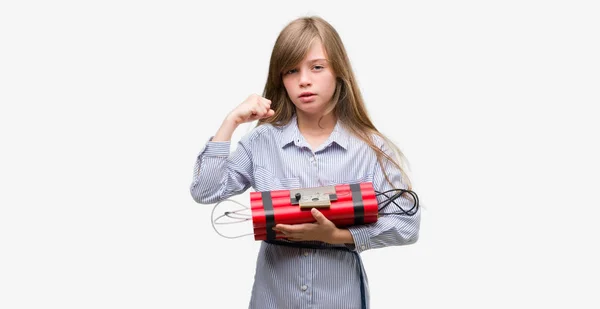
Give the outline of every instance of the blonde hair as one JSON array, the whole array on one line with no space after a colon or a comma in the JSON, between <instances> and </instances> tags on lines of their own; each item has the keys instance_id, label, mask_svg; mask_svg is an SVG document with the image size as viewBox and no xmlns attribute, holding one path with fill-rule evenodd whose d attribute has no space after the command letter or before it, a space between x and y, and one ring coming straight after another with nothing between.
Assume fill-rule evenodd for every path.
<instances>
[{"instance_id":1,"label":"blonde hair","mask_svg":"<svg viewBox=\"0 0 600 309\"><path fill-rule=\"evenodd\" d=\"M322 44L337 80L336 87L329 107L325 113L334 112L336 116L349 131L367 144L376 153L378 161L384 173L386 180L391 183L384 168L383 159L387 160L401 171L404 182L410 190L411 184L403 166L406 161L404 156L397 146L376 129L368 114L359 88L343 43L339 35L332 25L320 17L313 16L299 18L289 23L280 33L274 45L271 56L267 80L264 89L263 96L271 101L271 108L275 112L273 116L259 120L258 125L267 123L277 126L288 124L295 112L295 106L290 99L284 86L282 79L283 73L301 62L306 55L314 40L319 39ZM395 154L396 160L377 147L373 139L373 134L383 139Z\"/></svg>"}]
</instances>

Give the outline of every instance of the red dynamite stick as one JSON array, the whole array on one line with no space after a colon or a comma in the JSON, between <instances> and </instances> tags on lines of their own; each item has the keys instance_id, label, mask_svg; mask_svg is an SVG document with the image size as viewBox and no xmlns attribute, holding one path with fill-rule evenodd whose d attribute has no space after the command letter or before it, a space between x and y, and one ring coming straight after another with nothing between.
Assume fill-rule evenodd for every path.
<instances>
[{"instance_id":1,"label":"red dynamite stick","mask_svg":"<svg viewBox=\"0 0 600 309\"><path fill-rule=\"evenodd\" d=\"M251 192L250 197L255 239L260 240L279 238L283 238L283 235L274 231L267 231L267 227L271 228L277 224L295 224L316 222L310 211L310 206L303 209L294 201L291 190L275 190L266 192ZM334 186L335 190L333 198L330 202L330 205L323 208L318 208L321 213L338 227L342 227L357 224L366 224L376 222L378 217L378 204L371 181L353 185L346 184ZM309 192L313 189L321 188L308 188Z\"/></svg>"},{"instance_id":2,"label":"red dynamite stick","mask_svg":"<svg viewBox=\"0 0 600 309\"><path fill-rule=\"evenodd\" d=\"M267 234L265 226L260 228L253 228L254 232L255 240L266 240L267 238ZM339 224L335 222L331 221L338 227L343 227L350 226L354 224L354 219L350 219L353 221L351 223L350 220L344 220L348 222L349 223L343 224ZM377 216L373 217L369 217L368 220L365 217L365 223L372 223L377 221ZM285 235L280 232L276 231L276 237L277 239L286 238Z\"/></svg>"}]
</instances>

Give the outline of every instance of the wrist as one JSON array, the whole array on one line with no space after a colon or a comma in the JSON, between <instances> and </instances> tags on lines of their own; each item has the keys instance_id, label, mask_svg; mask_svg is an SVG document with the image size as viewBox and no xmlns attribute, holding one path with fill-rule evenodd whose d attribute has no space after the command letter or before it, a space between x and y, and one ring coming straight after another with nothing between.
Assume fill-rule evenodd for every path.
<instances>
[{"instance_id":1,"label":"wrist","mask_svg":"<svg viewBox=\"0 0 600 309\"><path fill-rule=\"evenodd\" d=\"M348 229L342 229L338 228L333 232L331 242L333 244L354 244L354 240L352 236L352 235Z\"/></svg>"},{"instance_id":2,"label":"wrist","mask_svg":"<svg viewBox=\"0 0 600 309\"><path fill-rule=\"evenodd\" d=\"M228 117L226 117L226 119L222 122L221 126L213 138L212 141L230 141L233 133L237 127L238 125Z\"/></svg>"},{"instance_id":3,"label":"wrist","mask_svg":"<svg viewBox=\"0 0 600 309\"><path fill-rule=\"evenodd\" d=\"M237 116L230 114L229 113L223 122L223 125L235 127L239 126L241 123L241 122Z\"/></svg>"}]
</instances>

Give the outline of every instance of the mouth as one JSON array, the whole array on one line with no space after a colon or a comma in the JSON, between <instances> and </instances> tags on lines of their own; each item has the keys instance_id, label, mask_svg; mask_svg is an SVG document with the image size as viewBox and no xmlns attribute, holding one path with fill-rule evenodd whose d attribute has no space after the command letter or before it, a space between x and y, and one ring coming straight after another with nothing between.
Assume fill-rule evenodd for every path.
<instances>
[{"instance_id":1,"label":"mouth","mask_svg":"<svg viewBox=\"0 0 600 309\"><path fill-rule=\"evenodd\" d=\"M314 96L315 94L311 92L304 92L300 94L299 98L308 98Z\"/></svg>"},{"instance_id":2,"label":"mouth","mask_svg":"<svg viewBox=\"0 0 600 309\"><path fill-rule=\"evenodd\" d=\"M299 100L303 103L310 103L316 100L316 94L312 93L305 92L307 93L303 93L299 96Z\"/></svg>"}]
</instances>

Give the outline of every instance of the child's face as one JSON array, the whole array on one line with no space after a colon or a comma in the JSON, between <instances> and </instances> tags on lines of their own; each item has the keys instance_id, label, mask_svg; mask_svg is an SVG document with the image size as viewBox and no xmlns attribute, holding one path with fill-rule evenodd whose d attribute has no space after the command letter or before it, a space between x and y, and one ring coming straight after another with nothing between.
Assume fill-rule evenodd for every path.
<instances>
[{"instance_id":1,"label":"child's face","mask_svg":"<svg viewBox=\"0 0 600 309\"><path fill-rule=\"evenodd\" d=\"M284 73L283 78L284 85L291 100L296 107L298 112L314 115L319 115L324 112L332 98L336 87L336 77L330 65L327 60L327 56L321 44L320 40L315 40L304 59L294 68Z\"/></svg>"}]
</instances>

